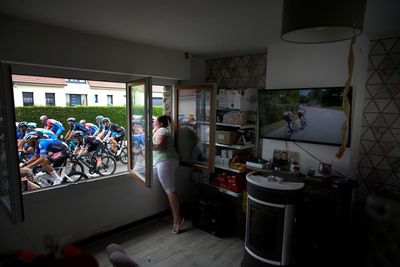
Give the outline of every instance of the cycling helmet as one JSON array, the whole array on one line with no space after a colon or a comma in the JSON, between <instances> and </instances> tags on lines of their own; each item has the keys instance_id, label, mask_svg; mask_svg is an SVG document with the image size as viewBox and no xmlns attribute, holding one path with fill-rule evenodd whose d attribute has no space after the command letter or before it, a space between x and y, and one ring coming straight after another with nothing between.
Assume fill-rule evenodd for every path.
<instances>
[{"instance_id":1,"label":"cycling helmet","mask_svg":"<svg viewBox=\"0 0 400 267\"><path fill-rule=\"evenodd\" d=\"M18 127L26 127L28 123L25 121L21 122L18 124Z\"/></svg>"},{"instance_id":2,"label":"cycling helmet","mask_svg":"<svg viewBox=\"0 0 400 267\"><path fill-rule=\"evenodd\" d=\"M32 129L33 129L37 127L37 124L33 122L30 122L26 124L27 128Z\"/></svg>"},{"instance_id":3,"label":"cycling helmet","mask_svg":"<svg viewBox=\"0 0 400 267\"><path fill-rule=\"evenodd\" d=\"M75 137L80 136L84 136L84 135L83 131L76 131L74 132L74 136L77 136Z\"/></svg>"},{"instance_id":4,"label":"cycling helmet","mask_svg":"<svg viewBox=\"0 0 400 267\"><path fill-rule=\"evenodd\" d=\"M79 123L82 124L86 124L86 120L82 119L82 121L81 119Z\"/></svg>"},{"instance_id":5,"label":"cycling helmet","mask_svg":"<svg viewBox=\"0 0 400 267\"><path fill-rule=\"evenodd\" d=\"M34 140L36 140L40 138L40 133L36 131L32 131L30 132L25 136L23 140L27 142Z\"/></svg>"},{"instance_id":6,"label":"cycling helmet","mask_svg":"<svg viewBox=\"0 0 400 267\"><path fill-rule=\"evenodd\" d=\"M75 122L76 121L75 118L71 117L67 119L67 122Z\"/></svg>"},{"instance_id":7,"label":"cycling helmet","mask_svg":"<svg viewBox=\"0 0 400 267\"><path fill-rule=\"evenodd\" d=\"M97 120L95 121L100 121L101 122L102 121L104 117L100 115L95 118Z\"/></svg>"},{"instance_id":8,"label":"cycling helmet","mask_svg":"<svg viewBox=\"0 0 400 267\"><path fill-rule=\"evenodd\" d=\"M41 121L44 121L48 119L48 117L46 115L42 115L40 118Z\"/></svg>"},{"instance_id":9,"label":"cycling helmet","mask_svg":"<svg viewBox=\"0 0 400 267\"><path fill-rule=\"evenodd\" d=\"M110 119L108 118L103 118L102 121L102 123L110 123Z\"/></svg>"}]
</instances>

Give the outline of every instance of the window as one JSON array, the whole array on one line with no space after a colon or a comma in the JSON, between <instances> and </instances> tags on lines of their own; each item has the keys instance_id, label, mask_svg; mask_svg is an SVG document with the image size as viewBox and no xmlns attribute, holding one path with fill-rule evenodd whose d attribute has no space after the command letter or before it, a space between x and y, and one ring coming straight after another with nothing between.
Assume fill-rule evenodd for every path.
<instances>
[{"instance_id":1,"label":"window","mask_svg":"<svg viewBox=\"0 0 400 267\"><path fill-rule=\"evenodd\" d=\"M32 106L34 105L33 92L25 92L21 93L23 94L23 106Z\"/></svg>"},{"instance_id":2,"label":"window","mask_svg":"<svg viewBox=\"0 0 400 267\"><path fill-rule=\"evenodd\" d=\"M161 97L154 97L153 96L152 101L153 106L162 106L163 104L163 98Z\"/></svg>"},{"instance_id":3,"label":"window","mask_svg":"<svg viewBox=\"0 0 400 267\"><path fill-rule=\"evenodd\" d=\"M66 105L69 106L87 106L86 95L80 94L66 94Z\"/></svg>"},{"instance_id":4,"label":"window","mask_svg":"<svg viewBox=\"0 0 400 267\"><path fill-rule=\"evenodd\" d=\"M46 102L46 106L55 106L55 93L47 93L45 94Z\"/></svg>"},{"instance_id":5,"label":"window","mask_svg":"<svg viewBox=\"0 0 400 267\"><path fill-rule=\"evenodd\" d=\"M94 96L94 102L97 103L99 102L98 97L98 96L96 93Z\"/></svg>"},{"instance_id":6,"label":"window","mask_svg":"<svg viewBox=\"0 0 400 267\"><path fill-rule=\"evenodd\" d=\"M71 83L86 83L86 80L76 79L66 79L65 78L66 82Z\"/></svg>"},{"instance_id":7,"label":"window","mask_svg":"<svg viewBox=\"0 0 400 267\"><path fill-rule=\"evenodd\" d=\"M107 95L107 106L113 106L113 95Z\"/></svg>"}]
</instances>

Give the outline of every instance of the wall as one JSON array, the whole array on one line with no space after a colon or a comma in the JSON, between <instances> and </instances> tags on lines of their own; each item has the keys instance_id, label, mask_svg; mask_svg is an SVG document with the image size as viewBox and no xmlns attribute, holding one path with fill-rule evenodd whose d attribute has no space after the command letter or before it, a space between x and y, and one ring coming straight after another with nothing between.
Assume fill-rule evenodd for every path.
<instances>
[{"instance_id":1,"label":"wall","mask_svg":"<svg viewBox=\"0 0 400 267\"><path fill-rule=\"evenodd\" d=\"M359 172L359 192L363 194L380 192L381 191L400 193L400 81L400 37L372 40L369 53L368 76L366 86L366 91L364 100L360 152L360 158L358 166Z\"/></svg>"},{"instance_id":2,"label":"wall","mask_svg":"<svg viewBox=\"0 0 400 267\"><path fill-rule=\"evenodd\" d=\"M268 48L268 60L266 76L266 90L287 88L306 87L318 87L343 86L347 78L347 58L350 45L350 41L344 41L335 43L306 45L302 44L291 44L282 42L270 45ZM366 36L362 35L357 40L354 51L355 55L355 60L354 71L351 85L353 86L353 95L351 139L351 146L346 151L344 155L340 160L336 158L337 147L302 143L299 144L320 160L332 164L334 168L350 178L356 175L360 135L361 131L361 123L363 103L363 99L365 92L365 87L368 51L369 42ZM292 143L268 139L263 139L262 152L262 157L268 159L272 158L273 149L286 149L292 151L298 151L300 154L300 163L301 169L304 173L309 169L316 169L318 166L318 161Z\"/></svg>"},{"instance_id":3,"label":"wall","mask_svg":"<svg viewBox=\"0 0 400 267\"><path fill-rule=\"evenodd\" d=\"M27 63L87 70L92 70L131 75L148 76L172 79L190 79L190 61L186 59L183 52L149 46L97 36L31 22L25 21L4 16L0 16L0 31L2 39L0 43L0 59Z\"/></svg>"},{"instance_id":4,"label":"wall","mask_svg":"<svg viewBox=\"0 0 400 267\"><path fill-rule=\"evenodd\" d=\"M62 29L0 16L0 33L2 37L0 44L0 60L29 63L28 67L22 69L30 74L89 79L96 80L126 81L136 75L150 75L172 79L189 79L189 63L181 52L136 44ZM23 195L26 221L18 225L11 225L4 211L0 209L0 254L16 249L43 250L43 236L50 235L65 243L77 241L158 213L168 208L168 201L156 178L151 189L145 188L127 174L113 178L107 178L82 184L66 186ZM190 183L186 178L188 174L183 175L179 172L177 190L183 201L190 193ZM45 73L37 72L36 64L50 66ZM82 70L93 70L88 72Z\"/></svg>"}]
</instances>

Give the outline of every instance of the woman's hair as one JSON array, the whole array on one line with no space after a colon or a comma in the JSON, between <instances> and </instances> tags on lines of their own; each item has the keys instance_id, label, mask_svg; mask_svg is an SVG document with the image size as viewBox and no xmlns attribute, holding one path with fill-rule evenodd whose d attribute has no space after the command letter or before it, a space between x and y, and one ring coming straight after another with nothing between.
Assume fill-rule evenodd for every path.
<instances>
[{"instance_id":1,"label":"woman's hair","mask_svg":"<svg viewBox=\"0 0 400 267\"><path fill-rule=\"evenodd\" d=\"M168 127L171 121L171 117L167 115L162 115L157 117L157 121L164 127Z\"/></svg>"}]
</instances>

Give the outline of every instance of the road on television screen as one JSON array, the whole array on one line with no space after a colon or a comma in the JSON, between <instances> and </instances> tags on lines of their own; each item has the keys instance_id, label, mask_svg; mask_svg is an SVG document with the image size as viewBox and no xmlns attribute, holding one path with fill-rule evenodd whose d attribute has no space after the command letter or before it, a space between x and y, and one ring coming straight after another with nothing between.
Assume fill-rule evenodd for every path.
<instances>
[{"instance_id":1,"label":"road on television screen","mask_svg":"<svg viewBox=\"0 0 400 267\"><path fill-rule=\"evenodd\" d=\"M334 143L341 144L341 128L345 118L344 112L341 110L332 109L328 108L314 107L304 107L305 112L305 116L307 119L308 125L301 130L300 124L300 120L298 119L294 122L298 125L298 130L292 133L290 137L286 137L285 132L285 128L287 124L267 134L269 137L309 141L313 142Z\"/></svg>"}]
</instances>

